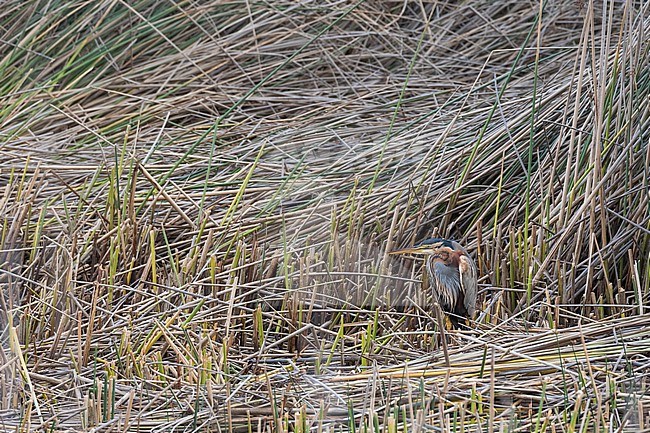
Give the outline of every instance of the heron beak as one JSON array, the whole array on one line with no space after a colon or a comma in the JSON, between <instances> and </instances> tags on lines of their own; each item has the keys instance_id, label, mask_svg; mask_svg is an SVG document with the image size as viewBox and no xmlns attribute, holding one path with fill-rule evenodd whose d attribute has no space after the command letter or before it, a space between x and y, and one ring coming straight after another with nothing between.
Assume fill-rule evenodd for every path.
<instances>
[{"instance_id":1,"label":"heron beak","mask_svg":"<svg viewBox=\"0 0 650 433\"><path fill-rule=\"evenodd\" d=\"M393 255L402 254L421 254L423 253L421 248L415 247L408 247L402 249L391 251L387 254Z\"/></svg>"}]
</instances>

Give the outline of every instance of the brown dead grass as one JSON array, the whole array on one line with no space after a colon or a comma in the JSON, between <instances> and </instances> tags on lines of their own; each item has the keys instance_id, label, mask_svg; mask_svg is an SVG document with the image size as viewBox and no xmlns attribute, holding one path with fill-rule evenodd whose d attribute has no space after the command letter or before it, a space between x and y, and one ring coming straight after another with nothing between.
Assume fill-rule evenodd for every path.
<instances>
[{"instance_id":1,"label":"brown dead grass","mask_svg":"<svg viewBox=\"0 0 650 433\"><path fill-rule=\"evenodd\" d=\"M1 264L0 428L9 431L307 431L471 431L617 431L650 429L650 398L647 393L650 326L649 121L648 6L644 3L550 1L542 6L526 2L377 2L167 3L143 0L135 2L5 2L0 15L3 108L0 112ZM462 241L478 259L481 286L479 314L473 331L439 333L423 303L417 262L389 257L386 252L435 233Z\"/></svg>"}]
</instances>

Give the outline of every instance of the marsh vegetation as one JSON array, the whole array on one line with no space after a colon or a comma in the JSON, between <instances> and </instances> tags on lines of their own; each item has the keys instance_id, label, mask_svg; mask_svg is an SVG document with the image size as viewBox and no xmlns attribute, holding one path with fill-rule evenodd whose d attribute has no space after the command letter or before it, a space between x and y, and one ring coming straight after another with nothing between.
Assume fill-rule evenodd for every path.
<instances>
[{"instance_id":1,"label":"marsh vegetation","mask_svg":"<svg viewBox=\"0 0 650 433\"><path fill-rule=\"evenodd\" d=\"M0 429L4 431L333 431L380 432L461 431L607 432L650 430L650 314L650 66L649 61L650 3L643 1L431 1L305 2L8 1L0 8L0 188L0 286ZM421 262L386 254L435 233L465 244L479 265L479 313L471 330L445 332L436 327L420 288Z\"/></svg>"}]
</instances>

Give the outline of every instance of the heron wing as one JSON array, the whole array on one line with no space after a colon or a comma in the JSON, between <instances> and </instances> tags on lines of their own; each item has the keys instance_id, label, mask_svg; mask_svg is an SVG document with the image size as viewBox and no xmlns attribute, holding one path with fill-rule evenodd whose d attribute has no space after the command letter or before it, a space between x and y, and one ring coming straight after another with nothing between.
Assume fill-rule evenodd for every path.
<instances>
[{"instance_id":1,"label":"heron wing","mask_svg":"<svg viewBox=\"0 0 650 433\"><path fill-rule=\"evenodd\" d=\"M475 263L469 256L464 255L460 257L460 262L459 267L461 284L464 294L464 305L470 318L472 317L476 309L477 291L477 269Z\"/></svg>"}]
</instances>

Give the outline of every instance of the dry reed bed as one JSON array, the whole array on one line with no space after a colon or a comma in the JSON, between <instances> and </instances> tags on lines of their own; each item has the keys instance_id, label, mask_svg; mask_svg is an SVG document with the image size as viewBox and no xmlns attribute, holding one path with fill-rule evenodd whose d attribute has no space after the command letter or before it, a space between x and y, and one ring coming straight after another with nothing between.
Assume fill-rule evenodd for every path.
<instances>
[{"instance_id":1,"label":"dry reed bed","mask_svg":"<svg viewBox=\"0 0 650 433\"><path fill-rule=\"evenodd\" d=\"M539 21L537 6L522 2L352 3L199 4L144 1L125 3L110 2L50 4L11 1L0 11L4 108L0 114L0 180L2 184L2 328L0 424L7 428L186 430L208 428L343 428L367 420L381 430L422 428L527 430L647 427L650 419L645 391L648 362L646 305L650 299L649 124L648 5L643 2L548 2ZM477 332L437 336L418 292L418 266L407 260L388 259L386 251L429 235L434 230L463 241L476 255L483 279Z\"/></svg>"},{"instance_id":2,"label":"dry reed bed","mask_svg":"<svg viewBox=\"0 0 650 433\"><path fill-rule=\"evenodd\" d=\"M569 425L576 422L588 426L625 425L624 419L637 425L643 421L635 418L646 411L650 401L646 392L648 367L650 363L647 341L650 328L647 315L622 319L599 321L561 330L493 328L484 331L449 335L454 341L445 357L441 351L430 353L426 350L393 351L405 335L389 334L391 345L382 344L382 350L364 355L359 335L347 335L348 342L330 362L314 362L323 352L304 351L301 357L287 357L285 352L260 354L245 348L224 369L216 345L209 339L202 339L186 329L162 328L157 338L165 339L164 362L152 356L138 367L131 362L138 353L110 361L100 355L117 347L102 346L93 364L83 369L79 375L70 373L68 354L42 361L41 369L48 371L47 375L31 372L30 377L36 393L45 401L57 401L57 428L77 428L89 425L120 430L125 428L160 431L215 426L246 430L277 417L286 428L297 418L314 427L355 423L359 428L375 418L386 426L390 417L406 417L408 431L434 427L456 430L462 424L471 432L486 423L500 429L528 431L544 431L551 426ZM117 351L126 349L125 338L138 352L142 347L135 340L136 333L125 328ZM136 370L141 382L117 378L116 372ZM110 340L115 333L110 328L97 332L96 341ZM364 356L372 363L361 369L355 361ZM18 421L15 413L3 420L10 425ZM195 341L202 341L203 345L192 347Z\"/></svg>"}]
</instances>

